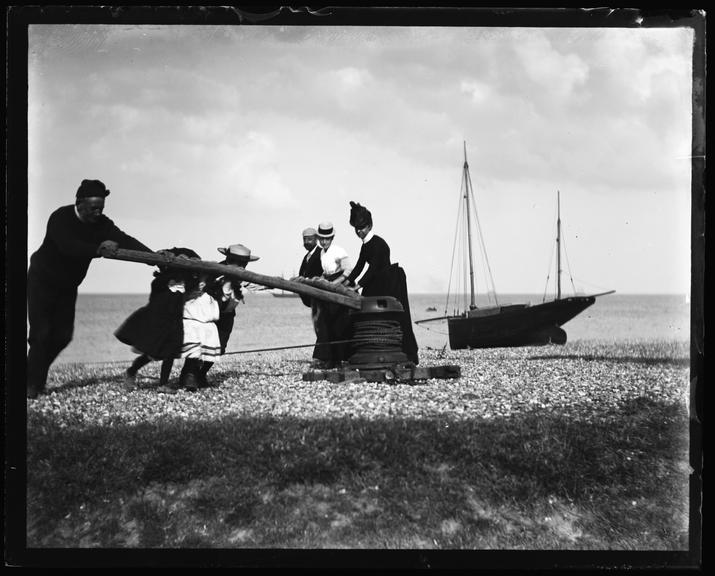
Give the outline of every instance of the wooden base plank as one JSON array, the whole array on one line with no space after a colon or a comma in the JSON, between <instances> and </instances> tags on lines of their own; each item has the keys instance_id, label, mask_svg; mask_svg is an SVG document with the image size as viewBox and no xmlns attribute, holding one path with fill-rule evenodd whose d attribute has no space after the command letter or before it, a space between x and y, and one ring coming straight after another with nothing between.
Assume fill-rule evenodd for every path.
<instances>
[{"instance_id":1,"label":"wooden base plank","mask_svg":"<svg viewBox=\"0 0 715 576\"><path fill-rule=\"evenodd\" d=\"M367 382L408 383L416 380L439 379L452 379L461 377L461 368L457 365L449 365L426 367L417 367L409 365L397 365L387 368L357 369L353 367L343 367L329 370L325 369L310 370L302 375L303 381L328 381L334 383L347 382L345 383Z\"/></svg>"}]
</instances>

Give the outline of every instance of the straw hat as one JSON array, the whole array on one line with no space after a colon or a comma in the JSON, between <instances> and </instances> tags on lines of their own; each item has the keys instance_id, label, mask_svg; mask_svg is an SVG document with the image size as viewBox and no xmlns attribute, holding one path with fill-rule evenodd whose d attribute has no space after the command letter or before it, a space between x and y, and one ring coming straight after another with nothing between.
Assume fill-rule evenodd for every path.
<instances>
[{"instance_id":1,"label":"straw hat","mask_svg":"<svg viewBox=\"0 0 715 576\"><path fill-rule=\"evenodd\" d=\"M321 238L331 238L335 236L335 234L332 222L327 221L320 224L317 232L317 236Z\"/></svg>"},{"instance_id":2,"label":"straw hat","mask_svg":"<svg viewBox=\"0 0 715 576\"><path fill-rule=\"evenodd\" d=\"M227 257L227 259L254 261L259 259L259 257L251 255L251 250L241 244L234 244L225 248L221 247L217 248L219 252Z\"/></svg>"}]
</instances>

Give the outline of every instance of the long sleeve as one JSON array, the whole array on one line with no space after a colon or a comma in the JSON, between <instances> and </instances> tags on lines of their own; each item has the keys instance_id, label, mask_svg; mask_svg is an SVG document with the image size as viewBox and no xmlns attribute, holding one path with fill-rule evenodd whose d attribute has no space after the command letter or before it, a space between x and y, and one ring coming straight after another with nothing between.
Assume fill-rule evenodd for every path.
<instances>
[{"instance_id":1,"label":"long sleeve","mask_svg":"<svg viewBox=\"0 0 715 576\"><path fill-rule=\"evenodd\" d=\"M367 263L366 254L366 249L364 243L361 247L359 255L358 260L355 265L348 277L348 279L351 284L355 282L356 278L362 273L363 269Z\"/></svg>"},{"instance_id":2,"label":"long sleeve","mask_svg":"<svg viewBox=\"0 0 715 576\"><path fill-rule=\"evenodd\" d=\"M109 230L107 239L116 241L122 249L123 248L133 250L149 252L153 252L152 250L135 238L127 234L116 226L113 221L108 219Z\"/></svg>"},{"instance_id":3,"label":"long sleeve","mask_svg":"<svg viewBox=\"0 0 715 576\"><path fill-rule=\"evenodd\" d=\"M346 252L345 255L338 260L339 266L339 270L340 268L345 276L350 274L353 268L351 259Z\"/></svg>"},{"instance_id":4,"label":"long sleeve","mask_svg":"<svg viewBox=\"0 0 715 576\"><path fill-rule=\"evenodd\" d=\"M55 210L48 219L46 234L41 245L31 258L30 268L29 272L56 286L78 286L84 278L92 259L98 257L97 249L104 240L115 240L120 247L151 252L149 248L121 230L108 218L103 216L97 223L90 224L80 221L76 214L74 205L68 205Z\"/></svg>"},{"instance_id":5,"label":"long sleeve","mask_svg":"<svg viewBox=\"0 0 715 576\"><path fill-rule=\"evenodd\" d=\"M367 269L359 280L359 284L364 287L372 283L377 276L390 266L390 250L388 244L380 237L375 235L367 242L362 245L358 261L349 278L353 283L359 276L363 272L363 268L367 265Z\"/></svg>"}]
</instances>

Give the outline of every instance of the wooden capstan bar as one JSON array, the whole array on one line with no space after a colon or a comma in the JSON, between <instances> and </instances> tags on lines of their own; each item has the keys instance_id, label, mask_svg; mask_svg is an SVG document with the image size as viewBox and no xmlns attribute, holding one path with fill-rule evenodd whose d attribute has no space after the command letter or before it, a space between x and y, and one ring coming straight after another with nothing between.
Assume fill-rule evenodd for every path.
<instances>
[{"instance_id":1,"label":"wooden capstan bar","mask_svg":"<svg viewBox=\"0 0 715 576\"><path fill-rule=\"evenodd\" d=\"M402 333L398 316L403 312L402 306L394 297L363 297L346 287L332 284L325 279L315 278L298 278L290 280L261 274L236 266L217 262L177 257L167 253L157 253L117 249L103 251L100 255L106 258L209 273L217 276L221 275L267 287L281 289L323 301L342 305L350 308L352 331L351 339L356 350L347 361L343 361L336 369L312 370L302 375L304 381L326 380L336 382L368 381L372 382L403 383L436 378L459 378L461 373L460 367L455 365L418 367L408 360L401 350ZM388 322L392 324L391 330L387 326Z\"/></svg>"},{"instance_id":2,"label":"wooden capstan bar","mask_svg":"<svg viewBox=\"0 0 715 576\"><path fill-rule=\"evenodd\" d=\"M362 297L356 293L343 287L331 286L328 282L320 283L319 287L306 283L258 273L233 265L216 262L176 257L170 254L137 251L119 248L113 251L104 251L101 255L105 258L183 269L222 275L271 288L281 289L323 301L339 304L355 310L360 310Z\"/></svg>"}]
</instances>

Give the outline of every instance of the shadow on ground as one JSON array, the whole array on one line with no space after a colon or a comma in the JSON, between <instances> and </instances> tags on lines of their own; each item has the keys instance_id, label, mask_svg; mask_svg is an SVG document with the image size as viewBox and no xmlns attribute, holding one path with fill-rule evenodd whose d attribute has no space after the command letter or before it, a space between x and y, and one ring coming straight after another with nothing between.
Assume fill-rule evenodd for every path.
<instances>
[{"instance_id":1,"label":"shadow on ground","mask_svg":"<svg viewBox=\"0 0 715 576\"><path fill-rule=\"evenodd\" d=\"M624 406L618 427L609 419L584 421L575 414L523 414L506 418L460 421L385 419L224 418L211 421L196 421L175 417L152 423L86 427L59 425L49 414L28 414L27 479L28 546L157 547L275 546L322 547L341 542L376 548L389 541L408 548L436 541L447 547L488 547L497 542L514 547L574 545L573 541L551 541L553 533L527 519L534 513L550 518L548 504L555 497L562 515L598 508L598 516L581 515L576 533L586 535L583 546L608 545L614 534L667 548L679 545L683 526L678 522L687 493L687 415L680 406L637 400ZM517 519L504 518L499 510L512 509Z\"/></svg>"}]
</instances>

